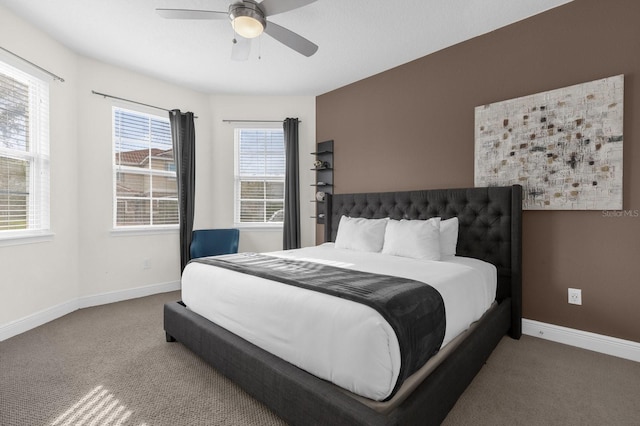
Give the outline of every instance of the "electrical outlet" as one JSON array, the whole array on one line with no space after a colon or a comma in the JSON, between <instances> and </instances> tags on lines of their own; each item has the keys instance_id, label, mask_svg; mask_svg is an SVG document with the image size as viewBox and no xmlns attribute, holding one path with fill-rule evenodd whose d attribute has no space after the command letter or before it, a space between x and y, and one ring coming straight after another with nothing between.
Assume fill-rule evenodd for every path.
<instances>
[{"instance_id":1,"label":"electrical outlet","mask_svg":"<svg viewBox=\"0 0 640 426\"><path fill-rule=\"evenodd\" d=\"M568 288L568 302L569 304L582 305L581 289Z\"/></svg>"},{"instance_id":2,"label":"electrical outlet","mask_svg":"<svg viewBox=\"0 0 640 426\"><path fill-rule=\"evenodd\" d=\"M144 259L143 264L143 269L148 270L146 269L151 269L151 260L149 259Z\"/></svg>"}]
</instances>

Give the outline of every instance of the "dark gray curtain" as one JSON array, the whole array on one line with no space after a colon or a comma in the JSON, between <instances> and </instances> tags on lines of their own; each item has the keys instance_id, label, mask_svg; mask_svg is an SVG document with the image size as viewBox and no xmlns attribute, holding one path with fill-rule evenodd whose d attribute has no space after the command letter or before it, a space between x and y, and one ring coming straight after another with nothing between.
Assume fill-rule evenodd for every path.
<instances>
[{"instance_id":1,"label":"dark gray curtain","mask_svg":"<svg viewBox=\"0 0 640 426\"><path fill-rule=\"evenodd\" d=\"M286 118L283 123L285 145L286 159L285 190L284 203L283 250L300 248L300 213L299 190L299 169L298 160L299 156L298 139L298 130L299 120L296 118Z\"/></svg>"},{"instance_id":2,"label":"dark gray curtain","mask_svg":"<svg viewBox=\"0 0 640 426\"><path fill-rule=\"evenodd\" d=\"M195 171L195 141L194 114L190 112L182 113L177 109L169 112L173 146L176 169L179 204L180 243L181 272L190 259L190 247L192 236L194 213Z\"/></svg>"}]
</instances>

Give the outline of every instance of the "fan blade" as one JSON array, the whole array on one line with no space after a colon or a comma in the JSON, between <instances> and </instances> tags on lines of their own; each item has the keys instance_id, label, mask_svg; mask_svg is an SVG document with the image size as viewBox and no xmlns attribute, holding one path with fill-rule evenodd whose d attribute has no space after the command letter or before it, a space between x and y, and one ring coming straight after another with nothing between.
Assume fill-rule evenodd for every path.
<instances>
[{"instance_id":1,"label":"fan blade","mask_svg":"<svg viewBox=\"0 0 640 426\"><path fill-rule=\"evenodd\" d=\"M299 8L315 2L317 0L265 0L258 4L259 6L264 12L267 17L285 12Z\"/></svg>"},{"instance_id":2,"label":"fan blade","mask_svg":"<svg viewBox=\"0 0 640 426\"><path fill-rule=\"evenodd\" d=\"M268 21L265 30L266 33L283 44L305 56L310 57L318 50L318 46L301 36L283 27Z\"/></svg>"},{"instance_id":3,"label":"fan blade","mask_svg":"<svg viewBox=\"0 0 640 426\"><path fill-rule=\"evenodd\" d=\"M231 59L235 61L246 61L249 57L251 49L251 39L249 39L236 35L232 48Z\"/></svg>"},{"instance_id":4,"label":"fan blade","mask_svg":"<svg viewBox=\"0 0 640 426\"><path fill-rule=\"evenodd\" d=\"M229 15L227 12L223 12L204 10L180 9L169 9L157 8L156 11L159 15L165 18L172 19L199 19L203 20L216 19L229 19Z\"/></svg>"}]
</instances>

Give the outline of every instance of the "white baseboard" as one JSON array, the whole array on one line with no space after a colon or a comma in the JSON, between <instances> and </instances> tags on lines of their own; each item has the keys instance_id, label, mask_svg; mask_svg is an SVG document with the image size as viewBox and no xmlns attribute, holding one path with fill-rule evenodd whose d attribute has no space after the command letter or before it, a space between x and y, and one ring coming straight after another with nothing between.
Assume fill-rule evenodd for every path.
<instances>
[{"instance_id":1,"label":"white baseboard","mask_svg":"<svg viewBox=\"0 0 640 426\"><path fill-rule=\"evenodd\" d=\"M122 301L162 293L173 291L180 290L180 282L178 281L172 282L164 283L141 287L105 293L90 296L86 296L78 298L79 309Z\"/></svg>"},{"instance_id":2,"label":"white baseboard","mask_svg":"<svg viewBox=\"0 0 640 426\"><path fill-rule=\"evenodd\" d=\"M79 309L78 299L74 299L40 311L22 318L0 326L0 342L7 339L32 329L66 315Z\"/></svg>"},{"instance_id":3,"label":"white baseboard","mask_svg":"<svg viewBox=\"0 0 640 426\"><path fill-rule=\"evenodd\" d=\"M25 317L0 326L0 342L54 320L75 311L79 309L127 300L162 293L179 290L180 288L180 282L176 281L117 291L82 297L68 301L32 314Z\"/></svg>"},{"instance_id":4,"label":"white baseboard","mask_svg":"<svg viewBox=\"0 0 640 426\"><path fill-rule=\"evenodd\" d=\"M522 321L523 334L598 352L630 360L640 362L640 343L636 342L579 330L540 322L532 320L524 319Z\"/></svg>"}]
</instances>

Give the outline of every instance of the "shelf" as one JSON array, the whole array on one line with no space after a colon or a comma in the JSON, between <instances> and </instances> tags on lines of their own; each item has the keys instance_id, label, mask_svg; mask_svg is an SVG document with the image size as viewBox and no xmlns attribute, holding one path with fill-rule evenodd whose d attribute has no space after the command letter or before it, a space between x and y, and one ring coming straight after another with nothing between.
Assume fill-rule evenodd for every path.
<instances>
[{"instance_id":1,"label":"shelf","mask_svg":"<svg viewBox=\"0 0 640 426\"><path fill-rule=\"evenodd\" d=\"M333 139L328 141L318 142L316 151L311 153L317 159L312 165L317 166L309 170L316 172L315 182L309 186L316 187L316 197L318 192L323 192L327 194L333 193L333 172L334 158ZM315 203L315 216L311 216L316 220L316 224L324 224L326 219L325 215L327 207L327 203L324 199L318 200L317 198L308 201Z\"/></svg>"}]
</instances>

